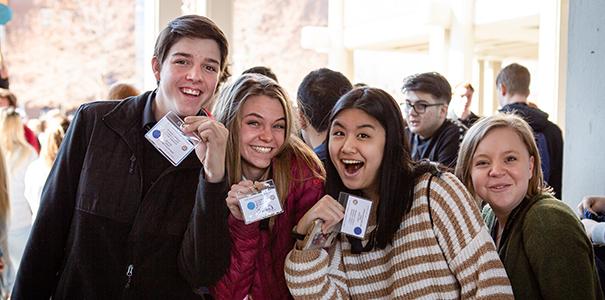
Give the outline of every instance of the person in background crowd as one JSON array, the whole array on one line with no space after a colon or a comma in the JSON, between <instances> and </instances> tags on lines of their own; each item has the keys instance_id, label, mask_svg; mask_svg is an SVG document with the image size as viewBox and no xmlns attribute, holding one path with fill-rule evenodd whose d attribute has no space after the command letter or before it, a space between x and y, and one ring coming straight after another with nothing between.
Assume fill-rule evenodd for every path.
<instances>
[{"instance_id":1,"label":"person in background crowd","mask_svg":"<svg viewBox=\"0 0 605 300\"><path fill-rule=\"evenodd\" d=\"M10 91L6 89L0 88L0 108L7 107L11 107L15 109L17 108L17 99L15 95ZM35 133L29 128L24 124L23 127L24 136L27 142L35 149L36 153L39 153L40 149L40 145Z\"/></svg>"},{"instance_id":2,"label":"person in background crowd","mask_svg":"<svg viewBox=\"0 0 605 300\"><path fill-rule=\"evenodd\" d=\"M483 212L484 218L494 240L503 263L511 282L516 299L603 299L593 256L592 246L583 229L582 225L571 209L564 203L554 198L544 184L540 163L540 157L531 127L521 117L511 114L499 114L479 120L467 133L462 143L456 169L456 174L475 198L486 202Z\"/></svg>"},{"instance_id":3,"label":"person in background crowd","mask_svg":"<svg viewBox=\"0 0 605 300\"><path fill-rule=\"evenodd\" d=\"M24 193L32 211L32 219L35 220L39 206L43 188L59 150L60 145L69 126L69 122L65 116L55 116L45 120L45 131L42 139L42 146L39 158L32 162L28 167L25 174L25 188Z\"/></svg>"},{"instance_id":4,"label":"person in background crowd","mask_svg":"<svg viewBox=\"0 0 605 300\"><path fill-rule=\"evenodd\" d=\"M199 299L198 288L213 284L222 276L229 262L228 252L229 244L226 231L214 230L226 227L227 208L222 200L200 208L198 190L207 160L213 161L216 155L223 157L212 140L202 140L179 164L173 165L144 135L157 125L152 133L174 134L161 119L171 112L182 118L194 115L205 116L213 104L215 93L229 75L227 68L228 44L224 33L207 17L187 14L170 21L157 38L151 63L152 70L158 85L156 89L121 101L99 101L82 105L71 122L42 194L38 213L13 290L12 299ZM196 222L202 228L191 228L192 219L205 209L213 211L209 216ZM191 248L196 248L195 260L182 251ZM201 240L185 239L194 231Z\"/></svg>"},{"instance_id":5,"label":"person in background crowd","mask_svg":"<svg viewBox=\"0 0 605 300\"><path fill-rule=\"evenodd\" d=\"M294 241L291 235L292 228L298 221L317 201L324 194L323 183L324 173L322 165L310 148L296 136L295 114L284 89L268 77L257 74L244 74L222 92L214 112L216 117L229 131L229 137L223 136L221 144L225 146L226 160L217 161L214 165L222 170L212 170L211 173L228 174L220 183L207 183L207 189L223 190L223 193L205 198L204 202L214 202L224 198L230 211L228 218L230 236L232 241L231 262L226 274L212 289L215 299L291 299L284 277L284 263L287 253L292 249ZM248 224L245 224L242 212L239 207L238 194L249 192L254 183L273 179L283 212L273 217ZM189 117L185 120L191 127L196 128L205 121L194 121L199 117Z\"/></svg>"},{"instance_id":6,"label":"person in background crowd","mask_svg":"<svg viewBox=\"0 0 605 300\"><path fill-rule=\"evenodd\" d=\"M454 91L453 103L449 111L451 119L454 119L459 121L469 129L480 117L473 113L470 109L474 92L473 86L468 82L457 85Z\"/></svg>"},{"instance_id":7,"label":"person in background crowd","mask_svg":"<svg viewBox=\"0 0 605 300\"><path fill-rule=\"evenodd\" d=\"M12 281L14 278L14 270L10 256L10 252L8 246L8 226L10 211L10 204L8 188L9 180L3 153L0 150L0 253L1 251L0 260L0 275L1 279L0 286L0 299L7 299L10 294L10 289L12 286Z\"/></svg>"},{"instance_id":8,"label":"person in background crowd","mask_svg":"<svg viewBox=\"0 0 605 300\"><path fill-rule=\"evenodd\" d=\"M115 83L109 88L107 97L105 98L108 100L121 100L129 97L136 96L140 94L140 92L137 88L132 85L127 83L126 83L119 82Z\"/></svg>"},{"instance_id":9,"label":"person in background crowd","mask_svg":"<svg viewBox=\"0 0 605 300\"><path fill-rule=\"evenodd\" d=\"M555 198L561 199L563 156L563 142L562 133L559 127L548 120L548 114L536 108L533 108L528 105L528 100L530 80L530 74L527 68L518 64L514 63L502 69L496 77L497 93L501 107L500 112L511 112L519 115L527 121L531 127L534 133L542 161L541 167L546 183L553 188Z\"/></svg>"},{"instance_id":10,"label":"person in background crowd","mask_svg":"<svg viewBox=\"0 0 605 300\"><path fill-rule=\"evenodd\" d=\"M403 106L408 127L406 131L411 150L411 156L413 160L427 159L444 165L451 168L455 167L460 142L464 134L466 128L446 118L449 104L452 96L451 86L443 76L435 72L412 75L404 79L402 90L404 97Z\"/></svg>"},{"instance_id":11,"label":"person in background crowd","mask_svg":"<svg viewBox=\"0 0 605 300\"><path fill-rule=\"evenodd\" d=\"M298 88L297 96L298 106L298 117L301 128L301 134L306 144L310 146L322 161L327 159L327 150L324 143L327 137L329 122L328 118L331 110L340 97L348 92L353 88L349 80L341 73L324 68L313 71L306 75Z\"/></svg>"},{"instance_id":12,"label":"person in background crowd","mask_svg":"<svg viewBox=\"0 0 605 300\"><path fill-rule=\"evenodd\" d=\"M372 88L357 88L344 95L335 105L330 115L328 146L330 159L326 163L327 176L326 195L304 215L295 227L294 233L302 238L288 255L285 272L289 288L296 299L474 299L479 298L512 299L512 292L508 278L474 201L455 176L450 173L439 174L433 164L413 162L406 146L402 115L395 100L383 90ZM336 201L340 192L346 192L372 200L367 231L362 239L341 234L328 249L303 249L310 240L309 231L317 219L323 222L322 229L324 233L343 219L344 207Z\"/></svg>"},{"instance_id":13,"label":"person in background crowd","mask_svg":"<svg viewBox=\"0 0 605 300\"><path fill-rule=\"evenodd\" d=\"M8 229L9 247L13 264L16 269L19 267L32 224L32 213L29 205L25 198L24 190L25 188L25 173L30 163L34 161L37 157L35 150L25 141L21 116L11 107L6 108L0 108L0 151L3 151L6 161L9 178L10 208L10 220Z\"/></svg>"},{"instance_id":14,"label":"person in background crowd","mask_svg":"<svg viewBox=\"0 0 605 300\"><path fill-rule=\"evenodd\" d=\"M261 66L257 66L250 68L242 72L242 76L244 74L260 74L268 77L272 79L276 82L278 82L277 76L275 74L269 67Z\"/></svg>"}]
</instances>

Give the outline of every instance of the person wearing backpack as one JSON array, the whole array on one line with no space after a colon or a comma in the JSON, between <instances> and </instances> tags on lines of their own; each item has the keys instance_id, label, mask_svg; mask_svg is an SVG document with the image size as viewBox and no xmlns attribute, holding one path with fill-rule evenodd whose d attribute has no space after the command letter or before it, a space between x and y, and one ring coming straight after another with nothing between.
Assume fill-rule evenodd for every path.
<instances>
[{"instance_id":1,"label":"person wearing backpack","mask_svg":"<svg viewBox=\"0 0 605 300\"><path fill-rule=\"evenodd\" d=\"M561 129L555 124L548 120L549 114L537 108L528 107L528 100L530 80L530 74L527 68L514 62L503 69L496 76L497 93L501 107L500 112L511 112L520 116L529 124L533 131L543 163L541 165L546 183L553 189L554 195L557 199L561 199L561 190L563 158L563 141Z\"/></svg>"}]
</instances>

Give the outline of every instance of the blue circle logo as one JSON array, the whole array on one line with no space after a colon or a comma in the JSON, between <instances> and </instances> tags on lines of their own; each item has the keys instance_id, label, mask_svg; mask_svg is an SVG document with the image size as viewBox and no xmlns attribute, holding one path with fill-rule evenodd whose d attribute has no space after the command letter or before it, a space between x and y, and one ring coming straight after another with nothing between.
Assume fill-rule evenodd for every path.
<instances>
[{"instance_id":1,"label":"blue circle logo","mask_svg":"<svg viewBox=\"0 0 605 300\"><path fill-rule=\"evenodd\" d=\"M362 233L362 229L359 227L355 227L354 230L354 232L356 235L360 235Z\"/></svg>"},{"instance_id":2,"label":"blue circle logo","mask_svg":"<svg viewBox=\"0 0 605 300\"><path fill-rule=\"evenodd\" d=\"M250 210L254 210L256 207L256 206L254 202L250 202L247 204L247 208Z\"/></svg>"},{"instance_id":3,"label":"blue circle logo","mask_svg":"<svg viewBox=\"0 0 605 300\"><path fill-rule=\"evenodd\" d=\"M159 130L155 130L152 132L152 136L157 139L158 138L161 136L161 131Z\"/></svg>"}]
</instances>

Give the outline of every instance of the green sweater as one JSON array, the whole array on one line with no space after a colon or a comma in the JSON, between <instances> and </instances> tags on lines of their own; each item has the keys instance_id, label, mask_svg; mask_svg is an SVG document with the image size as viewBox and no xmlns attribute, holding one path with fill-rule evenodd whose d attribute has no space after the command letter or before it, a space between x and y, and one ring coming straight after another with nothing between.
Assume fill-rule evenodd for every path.
<instances>
[{"instance_id":1,"label":"green sweater","mask_svg":"<svg viewBox=\"0 0 605 300\"><path fill-rule=\"evenodd\" d=\"M603 299L594 260L592 245L585 233L582 224L569 207L564 203L547 194L542 194L531 199L526 198L511 212L504 230L497 250L512 284L513 291L516 299ZM497 219L490 207L486 206L483 211L483 216L492 235L498 227Z\"/></svg>"}]
</instances>

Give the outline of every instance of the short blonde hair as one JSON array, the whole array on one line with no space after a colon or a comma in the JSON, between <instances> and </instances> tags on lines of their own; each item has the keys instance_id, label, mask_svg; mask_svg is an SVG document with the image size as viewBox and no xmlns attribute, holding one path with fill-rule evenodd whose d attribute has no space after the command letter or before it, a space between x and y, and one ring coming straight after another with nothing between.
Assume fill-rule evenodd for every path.
<instances>
[{"instance_id":1,"label":"short blonde hair","mask_svg":"<svg viewBox=\"0 0 605 300\"><path fill-rule=\"evenodd\" d=\"M488 133L497 128L508 128L513 130L519 136L526 147L530 157L533 157L534 165L532 176L529 182L528 189L526 193L527 197L533 197L539 194L550 191L544 184L543 174L541 168L541 160L532 129L522 118L516 115L508 113L501 113L495 115L483 118L473 125L467 132L460 146L455 172L456 176L463 182L471 194L476 198L477 196L472 183L471 173L473 157L480 142L486 137Z\"/></svg>"}]
</instances>

